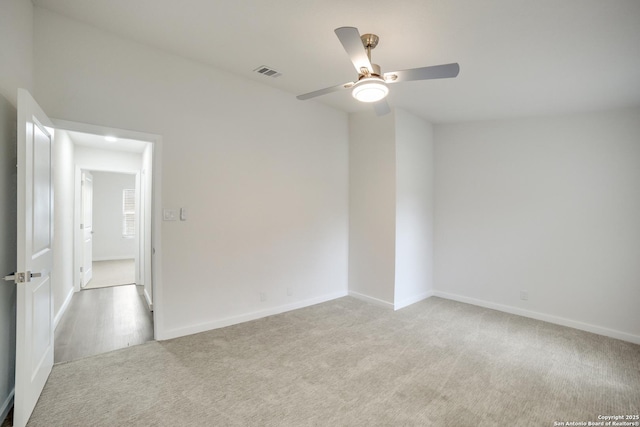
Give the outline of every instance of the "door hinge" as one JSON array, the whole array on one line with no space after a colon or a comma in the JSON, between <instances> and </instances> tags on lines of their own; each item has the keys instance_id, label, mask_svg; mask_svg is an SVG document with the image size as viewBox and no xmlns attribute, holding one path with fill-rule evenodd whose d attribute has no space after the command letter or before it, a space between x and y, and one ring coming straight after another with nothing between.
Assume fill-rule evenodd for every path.
<instances>
[{"instance_id":1,"label":"door hinge","mask_svg":"<svg viewBox=\"0 0 640 427\"><path fill-rule=\"evenodd\" d=\"M84 225L82 224L80 224L80 229L84 229Z\"/></svg>"},{"instance_id":2,"label":"door hinge","mask_svg":"<svg viewBox=\"0 0 640 427\"><path fill-rule=\"evenodd\" d=\"M32 277L41 277L43 273L32 273L29 271L24 272L15 272L11 274L4 277L4 280L8 281L12 281L17 284L20 283L30 282Z\"/></svg>"},{"instance_id":3,"label":"door hinge","mask_svg":"<svg viewBox=\"0 0 640 427\"><path fill-rule=\"evenodd\" d=\"M83 270L83 267L80 267L80 271L82 274Z\"/></svg>"}]
</instances>

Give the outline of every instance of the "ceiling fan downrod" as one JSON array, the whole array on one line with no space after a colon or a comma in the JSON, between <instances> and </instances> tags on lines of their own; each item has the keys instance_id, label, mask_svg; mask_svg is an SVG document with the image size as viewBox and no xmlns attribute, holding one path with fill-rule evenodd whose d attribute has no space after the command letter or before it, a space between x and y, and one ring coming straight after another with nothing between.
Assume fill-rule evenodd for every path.
<instances>
[{"instance_id":1,"label":"ceiling fan downrod","mask_svg":"<svg viewBox=\"0 0 640 427\"><path fill-rule=\"evenodd\" d=\"M380 66L371 62L371 51L377 46L379 42L379 38L377 35L368 33L360 36L362 42L366 52L367 56L372 67L372 70L367 69L369 68L362 67L360 71L359 80L373 76L379 77L382 75Z\"/></svg>"},{"instance_id":2,"label":"ceiling fan downrod","mask_svg":"<svg viewBox=\"0 0 640 427\"><path fill-rule=\"evenodd\" d=\"M370 61L371 61L371 50L375 48L378 44L379 40L378 36L374 34L365 34L360 37L362 41L364 47L365 47L367 55Z\"/></svg>"}]
</instances>

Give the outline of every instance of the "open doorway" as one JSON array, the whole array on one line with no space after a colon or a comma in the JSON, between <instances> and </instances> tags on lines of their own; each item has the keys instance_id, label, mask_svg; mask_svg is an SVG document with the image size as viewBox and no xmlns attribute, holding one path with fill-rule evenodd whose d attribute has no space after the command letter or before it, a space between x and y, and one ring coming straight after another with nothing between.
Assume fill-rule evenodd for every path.
<instances>
[{"instance_id":1,"label":"open doorway","mask_svg":"<svg viewBox=\"0 0 640 427\"><path fill-rule=\"evenodd\" d=\"M59 188L61 211L64 206L71 215L73 226L71 250L72 256L60 261L68 271L72 285L68 292L65 304L56 320L54 362L60 363L143 343L154 338L152 266L152 228L153 141L126 137L128 132L65 122L56 132L56 141L67 145L66 158L58 162L71 167L69 175L70 184L67 189Z\"/></svg>"},{"instance_id":2,"label":"open doorway","mask_svg":"<svg viewBox=\"0 0 640 427\"><path fill-rule=\"evenodd\" d=\"M82 243L79 249L83 252L81 269L82 273L81 286L82 290L136 284L136 270L140 270L139 264L141 260L137 256L138 233L136 225L139 221L136 209L140 199L136 185L136 174L104 171L81 170L81 215Z\"/></svg>"}]
</instances>

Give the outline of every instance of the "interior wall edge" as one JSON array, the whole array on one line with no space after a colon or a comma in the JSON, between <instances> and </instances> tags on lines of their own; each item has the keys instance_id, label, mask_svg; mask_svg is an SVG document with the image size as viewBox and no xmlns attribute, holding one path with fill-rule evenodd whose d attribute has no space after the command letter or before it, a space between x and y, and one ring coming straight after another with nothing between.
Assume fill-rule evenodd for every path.
<instances>
[{"instance_id":1,"label":"interior wall edge","mask_svg":"<svg viewBox=\"0 0 640 427\"><path fill-rule=\"evenodd\" d=\"M394 303L390 302L377 298L361 293L355 291L349 290L348 295L361 300L383 307L387 308L394 309Z\"/></svg>"},{"instance_id":2,"label":"interior wall edge","mask_svg":"<svg viewBox=\"0 0 640 427\"><path fill-rule=\"evenodd\" d=\"M147 289L144 289L144 293L145 301L149 310L152 311L154 311L152 299Z\"/></svg>"},{"instance_id":3,"label":"interior wall edge","mask_svg":"<svg viewBox=\"0 0 640 427\"><path fill-rule=\"evenodd\" d=\"M398 302L394 302L394 310L396 311L414 304L433 296L435 291L429 289L429 291L416 295L410 297Z\"/></svg>"},{"instance_id":4,"label":"interior wall edge","mask_svg":"<svg viewBox=\"0 0 640 427\"><path fill-rule=\"evenodd\" d=\"M59 310L55 315L54 320L54 330L56 329L58 325L65 313L70 304L74 294L74 287L70 287L68 291L67 295Z\"/></svg>"},{"instance_id":5,"label":"interior wall edge","mask_svg":"<svg viewBox=\"0 0 640 427\"><path fill-rule=\"evenodd\" d=\"M640 345L640 336L628 333L578 321L535 311L527 310L509 305L505 305L461 295L438 291L436 289L433 296L495 310L502 312L516 315L538 320L558 325L580 330L629 342Z\"/></svg>"},{"instance_id":6,"label":"interior wall edge","mask_svg":"<svg viewBox=\"0 0 640 427\"><path fill-rule=\"evenodd\" d=\"M202 323L171 329L164 329L156 332L156 340L161 341L204 332L254 320L298 309L307 307L347 296L347 291L341 291L291 303L268 308L263 310L255 311Z\"/></svg>"}]
</instances>

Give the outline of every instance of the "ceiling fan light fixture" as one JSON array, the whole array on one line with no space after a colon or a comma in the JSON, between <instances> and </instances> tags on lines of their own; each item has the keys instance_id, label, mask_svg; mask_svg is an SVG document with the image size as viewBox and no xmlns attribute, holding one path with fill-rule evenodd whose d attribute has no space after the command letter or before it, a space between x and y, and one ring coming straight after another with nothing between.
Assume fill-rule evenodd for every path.
<instances>
[{"instance_id":1,"label":"ceiling fan light fixture","mask_svg":"<svg viewBox=\"0 0 640 427\"><path fill-rule=\"evenodd\" d=\"M373 77L365 78L358 81L354 86L352 90L352 96L359 101L367 103L370 103L379 101L387 96L389 91L387 85L381 78Z\"/></svg>"}]
</instances>

